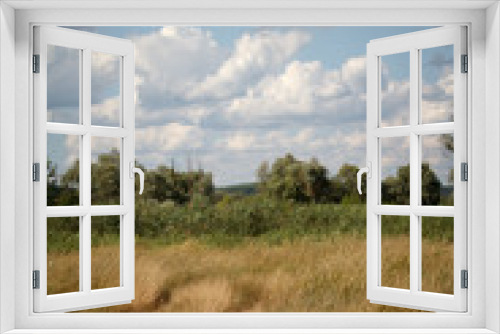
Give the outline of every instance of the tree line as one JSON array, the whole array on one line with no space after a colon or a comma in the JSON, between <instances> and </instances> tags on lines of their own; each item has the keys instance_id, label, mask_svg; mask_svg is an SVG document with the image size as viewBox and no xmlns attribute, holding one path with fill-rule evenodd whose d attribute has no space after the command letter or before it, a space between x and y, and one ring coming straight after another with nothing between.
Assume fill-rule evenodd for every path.
<instances>
[{"instance_id":1,"label":"tree line","mask_svg":"<svg viewBox=\"0 0 500 334\"><path fill-rule=\"evenodd\" d=\"M335 176L330 176L329 170L315 158L305 161L298 159L291 154L287 154L271 163L262 161L256 172L255 194L245 195L230 193L215 187L212 174L204 170L188 171L179 171L163 165L147 170L142 164L136 163L145 173L145 183L144 192L141 198L154 200L160 203L170 202L175 205L194 206L206 206L216 204L221 201L236 200L242 196L258 196L304 204L309 203L360 204L366 201L366 179L364 175L362 182L363 195L359 195L356 187L358 167L351 164L343 164ZM106 205L119 204L120 192L120 155L116 149L100 155L91 167L91 196L93 205ZM47 189L47 205L78 205L79 201L78 185L79 181L79 160L75 162L61 177L57 177L57 166L48 160L47 169L48 180ZM406 165L399 168L396 174L383 180L381 190L384 204L409 205L410 167ZM427 162L422 164L422 205L438 205L443 199L441 182ZM138 183L135 189L139 189Z\"/></svg>"}]
</instances>

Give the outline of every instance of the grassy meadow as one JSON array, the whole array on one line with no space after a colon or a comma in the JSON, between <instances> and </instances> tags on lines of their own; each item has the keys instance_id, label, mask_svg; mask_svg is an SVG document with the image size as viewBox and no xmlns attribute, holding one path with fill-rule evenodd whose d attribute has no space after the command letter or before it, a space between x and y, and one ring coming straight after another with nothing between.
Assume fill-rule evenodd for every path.
<instances>
[{"instance_id":1,"label":"grassy meadow","mask_svg":"<svg viewBox=\"0 0 500 334\"><path fill-rule=\"evenodd\" d=\"M91 310L93 312L406 312L411 310L372 304L366 299L366 218L365 205L317 204L289 205L281 203L279 209L268 203L256 208L265 219L258 219L249 208L246 216L227 203L219 207L228 217L217 216L213 205L203 210L190 210L188 215L183 207L171 206L164 220L158 219L149 223L155 224L156 234L140 232L144 228L138 220L136 243L136 297L131 304ZM432 222L423 221L423 289L427 291L453 293L453 224L446 218L432 218ZM409 230L408 217L382 217L382 282L383 286L409 288ZM73 233L62 239L59 229L49 244L49 293L78 291L78 255ZM92 269L92 289L119 286L119 238L108 229L100 229L93 232ZM257 230L251 230L245 222L249 219L263 224ZM229 208L236 211L233 217ZM151 210L160 209L156 204Z\"/></svg>"},{"instance_id":2,"label":"grassy meadow","mask_svg":"<svg viewBox=\"0 0 500 334\"><path fill-rule=\"evenodd\" d=\"M334 176L316 159L302 161L288 154L270 164L263 162L256 172L258 182L215 188L210 171L179 171L163 166L144 171L147 186L141 197L136 193L135 209L136 257L136 298L131 304L91 310L95 312L346 312L409 311L404 309L370 304L366 297L366 197L356 192L356 166L344 164ZM80 223L78 217L47 218L48 268L48 294L55 294L79 291L79 239ZM422 221L423 291L453 293L453 218L437 218L424 217ZM92 290L119 286L119 265L120 216L92 216L91 221L92 265ZM409 288L409 217L382 216L382 265L381 282L384 287ZM91 195L93 204L106 205L120 203L120 184L119 155L114 150L92 163L93 186ZM78 205L79 166L75 164L61 177L48 178L48 206ZM422 205L453 205L452 189L445 188L428 164L422 164ZM402 166L395 175L385 179L381 185L383 204L400 205L409 204L409 166ZM57 167L49 165L48 175L57 175ZM366 190L366 179L361 187Z\"/></svg>"}]
</instances>

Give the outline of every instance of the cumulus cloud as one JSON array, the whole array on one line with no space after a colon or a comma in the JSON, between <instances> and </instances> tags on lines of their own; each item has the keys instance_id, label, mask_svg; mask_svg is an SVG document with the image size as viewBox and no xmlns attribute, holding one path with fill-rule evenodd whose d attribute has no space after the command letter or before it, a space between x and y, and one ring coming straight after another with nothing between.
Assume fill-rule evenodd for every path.
<instances>
[{"instance_id":1,"label":"cumulus cloud","mask_svg":"<svg viewBox=\"0 0 500 334\"><path fill-rule=\"evenodd\" d=\"M186 98L197 85L210 74L216 71L229 52L221 47L209 32L200 28L188 27L164 27L164 28L149 35L142 35L133 39L136 52L136 74L140 79L140 83L137 88L138 92L138 104L148 108L153 108L184 104Z\"/></svg>"},{"instance_id":2,"label":"cumulus cloud","mask_svg":"<svg viewBox=\"0 0 500 334\"><path fill-rule=\"evenodd\" d=\"M174 150L181 148L187 148L185 149L200 147L203 143L203 131L199 128L194 126L184 125L177 123L171 123L163 125L157 126L152 126L145 128L136 130L136 149L141 150L161 150L165 151Z\"/></svg>"},{"instance_id":3,"label":"cumulus cloud","mask_svg":"<svg viewBox=\"0 0 500 334\"><path fill-rule=\"evenodd\" d=\"M237 41L234 51L230 56L220 67L215 74L209 76L195 88L191 94L193 97L216 98L226 98L242 92L248 87L256 82L263 76L274 72L278 69L288 60L305 44L310 40L310 36L304 32L298 31L279 32L277 31L262 31L255 34L245 34Z\"/></svg>"},{"instance_id":4,"label":"cumulus cloud","mask_svg":"<svg viewBox=\"0 0 500 334\"><path fill-rule=\"evenodd\" d=\"M253 181L254 173L261 161L273 159L288 152L306 160L313 156L318 157L333 173L345 162L363 165L365 161L366 77L366 57L349 58L339 69L327 69L318 61L300 61L289 59L280 71L270 70L262 74L259 79L238 93L230 92L224 96L216 94L201 100L194 99L186 101L185 105L175 108L148 110L140 111L165 122L181 122L184 128L196 133L193 138L205 138L197 143L196 150L187 150L195 143L185 134L180 135L185 141L168 150L167 155L181 161L195 155L202 165L213 172L216 183L247 182ZM382 92L386 109L384 126L408 123L408 113L403 113L408 104L409 86L407 79L394 80L388 68L384 72L386 84ZM424 97L423 106L432 105L434 114L443 110L450 82L443 73L437 82L424 85L427 93ZM394 174L398 167L407 162L403 151L408 150L408 145L394 146L394 156L384 158L389 167L388 174ZM162 140L150 140L146 146L151 148L145 152L158 152L150 146L155 144L159 151L163 149ZM214 78L209 76L202 83L200 87ZM432 102L429 98L433 93L437 98ZM149 153L149 159L157 159ZM436 96L436 89L441 92Z\"/></svg>"},{"instance_id":5,"label":"cumulus cloud","mask_svg":"<svg viewBox=\"0 0 500 334\"><path fill-rule=\"evenodd\" d=\"M91 59L91 72L92 104L98 104L104 99L110 96L119 96L120 92L121 66L121 57L115 55L96 52L92 52Z\"/></svg>"},{"instance_id":6,"label":"cumulus cloud","mask_svg":"<svg viewBox=\"0 0 500 334\"><path fill-rule=\"evenodd\" d=\"M237 40L232 51L221 46L208 30L200 28L166 27L150 34L134 37L136 49L136 155L138 160L149 168L175 161L176 167L184 169L190 164L212 171L217 185L253 181L257 167L263 161L271 161L289 152L304 161L316 156L334 174L344 162L361 166L365 164L366 92L366 59L362 56L349 58L338 68L327 68L323 62L298 60L296 55L310 40L311 36L299 30L278 30L247 33ZM388 67L383 67L383 126L408 124L409 85L407 78L394 79ZM437 75L435 82L424 82L422 106L429 120L436 121L451 113L453 92L453 77L450 71L446 70ZM120 101L114 96L104 96L94 104L93 115L102 122L114 122ZM407 156L408 145L394 145L392 157L383 157L383 163L394 166L402 165ZM110 59L103 58L95 64L108 74L114 69ZM387 172L394 173L394 168Z\"/></svg>"},{"instance_id":7,"label":"cumulus cloud","mask_svg":"<svg viewBox=\"0 0 500 334\"><path fill-rule=\"evenodd\" d=\"M354 58L348 60L340 69L334 70L325 69L318 61L309 62L291 61L281 74L269 75L264 78L253 87L248 89L244 96L232 99L225 115L227 123L245 124L245 126L287 126L291 124L315 124L319 126L323 124L335 124L353 121L359 122L365 118L366 80L366 62L364 58Z\"/></svg>"},{"instance_id":8,"label":"cumulus cloud","mask_svg":"<svg viewBox=\"0 0 500 334\"><path fill-rule=\"evenodd\" d=\"M92 119L92 125L107 126L119 126L120 119L121 105L121 100L119 96L108 98L101 102L92 105L91 115Z\"/></svg>"},{"instance_id":9,"label":"cumulus cloud","mask_svg":"<svg viewBox=\"0 0 500 334\"><path fill-rule=\"evenodd\" d=\"M67 123L78 123L79 119L80 93L81 78L80 71L81 64L80 57L80 50L49 45L47 51L47 96L48 120L51 121ZM91 98L93 106L101 104L104 100L120 94L120 58L115 55L92 52L91 59ZM101 107L98 111L104 111Z\"/></svg>"},{"instance_id":10,"label":"cumulus cloud","mask_svg":"<svg viewBox=\"0 0 500 334\"><path fill-rule=\"evenodd\" d=\"M56 122L75 123L79 122L80 87L79 74L79 50L67 48L57 46L49 45L47 49L47 98L48 120Z\"/></svg>"}]
</instances>

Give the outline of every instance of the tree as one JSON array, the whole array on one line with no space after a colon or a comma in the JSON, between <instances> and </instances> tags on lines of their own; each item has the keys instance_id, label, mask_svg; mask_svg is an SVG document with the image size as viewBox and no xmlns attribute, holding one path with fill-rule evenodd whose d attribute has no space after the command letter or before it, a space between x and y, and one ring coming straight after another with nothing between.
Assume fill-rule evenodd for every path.
<instances>
[{"instance_id":1,"label":"tree","mask_svg":"<svg viewBox=\"0 0 500 334\"><path fill-rule=\"evenodd\" d=\"M116 205L120 204L120 153L115 147L108 153L100 154L96 162L91 164L91 203L94 205Z\"/></svg>"},{"instance_id":2,"label":"tree","mask_svg":"<svg viewBox=\"0 0 500 334\"><path fill-rule=\"evenodd\" d=\"M283 157L277 159L269 169L267 162L262 163L257 172L259 183L259 191L275 198L295 201L296 202L323 202L326 200L330 190L330 184L328 178L328 170L320 164L318 160L313 158L310 162L301 161L295 158L292 154L288 153Z\"/></svg>"},{"instance_id":3,"label":"tree","mask_svg":"<svg viewBox=\"0 0 500 334\"><path fill-rule=\"evenodd\" d=\"M161 165L153 170L145 171L145 182L148 186L144 189L144 197L154 199L160 202L171 201L178 204L185 204L191 202L196 195L198 204L204 201L211 200L215 190L212 178L212 174L202 171L176 172L174 169ZM200 199L200 196L205 199Z\"/></svg>"},{"instance_id":4,"label":"tree","mask_svg":"<svg viewBox=\"0 0 500 334\"><path fill-rule=\"evenodd\" d=\"M270 173L270 169L268 161L263 161L258 168L257 172L257 176L258 184L261 185L265 185L268 180Z\"/></svg>"},{"instance_id":5,"label":"tree","mask_svg":"<svg viewBox=\"0 0 500 334\"><path fill-rule=\"evenodd\" d=\"M177 172L172 169L162 165L152 170L148 170L136 160L136 166L143 170L145 174L145 183L144 192L141 198L154 200L160 203L171 202L178 204L186 204L192 201L195 195L197 203L207 203L212 200L215 190L211 174L203 171ZM97 161L91 163L91 201L93 205L115 205L120 204L120 155L118 149L113 149L109 152L98 155ZM77 159L70 168L69 167L59 181L57 177L57 166L49 161L47 165L48 185L48 205L79 205L79 188L80 164ZM136 195L138 195L139 187L139 178L135 177L135 183Z\"/></svg>"},{"instance_id":6,"label":"tree","mask_svg":"<svg viewBox=\"0 0 500 334\"><path fill-rule=\"evenodd\" d=\"M408 205L410 204L410 165L399 167L399 169L396 176L388 177L382 181L382 196L383 204ZM422 205L439 205L441 194L441 182L433 170L429 166L429 164L424 162L422 165L422 187L421 191L422 197Z\"/></svg>"},{"instance_id":7,"label":"tree","mask_svg":"<svg viewBox=\"0 0 500 334\"><path fill-rule=\"evenodd\" d=\"M100 154L96 162L91 162L91 205L115 205L120 204L120 155L118 149L113 149L108 153ZM62 178L61 183L63 190L58 202L65 203L71 201L75 201L75 192L70 190L76 188L79 183L80 168L80 164L77 159L69 169L65 173ZM78 199L76 203L80 201ZM76 195L78 198L78 193Z\"/></svg>"},{"instance_id":8,"label":"tree","mask_svg":"<svg viewBox=\"0 0 500 334\"><path fill-rule=\"evenodd\" d=\"M52 206L57 205L57 199L59 198L60 192L60 188L57 183L57 166L51 161L47 158L47 206Z\"/></svg>"},{"instance_id":9,"label":"tree","mask_svg":"<svg viewBox=\"0 0 500 334\"><path fill-rule=\"evenodd\" d=\"M442 185L439 179L435 173L430 167L429 164L424 162L422 165L422 205L439 205L441 197L441 189Z\"/></svg>"},{"instance_id":10,"label":"tree","mask_svg":"<svg viewBox=\"0 0 500 334\"><path fill-rule=\"evenodd\" d=\"M359 171L359 167L349 164L343 164L337 173L335 177L331 181L332 195L332 200L336 203L341 203L344 197L350 197L350 201L360 203L366 203L366 195L359 195L357 188L357 172ZM363 175L362 182L362 187L363 194L366 194L366 175Z\"/></svg>"},{"instance_id":11,"label":"tree","mask_svg":"<svg viewBox=\"0 0 500 334\"><path fill-rule=\"evenodd\" d=\"M78 159L70 166L71 174L71 178L67 176L68 171L60 178L58 178L57 165L49 160L47 163L48 180L47 189L47 205L50 206L54 205L59 206L79 205L80 201L79 190L79 161ZM74 170L76 170L76 175L74 171Z\"/></svg>"},{"instance_id":12,"label":"tree","mask_svg":"<svg viewBox=\"0 0 500 334\"><path fill-rule=\"evenodd\" d=\"M453 157L454 149L454 138L453 134L443 134L441 135L440 136L440 140L443 146L447 152L451 154L452 158ZM453 183L454 179L454 168L451 168L450 171L448 178L448 182ZM453 122L453 114L449 119L450 122Z\"/></svg>"}]
</instances>

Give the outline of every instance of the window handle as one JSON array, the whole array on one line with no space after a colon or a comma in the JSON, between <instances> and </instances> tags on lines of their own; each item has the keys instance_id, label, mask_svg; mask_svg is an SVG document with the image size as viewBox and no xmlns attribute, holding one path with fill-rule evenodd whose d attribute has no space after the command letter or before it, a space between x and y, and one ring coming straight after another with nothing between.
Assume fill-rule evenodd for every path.
<instances>
[{"instance_id":1,"label":"window handle","mask_svg":"<svg viewBox=\"0 0 500 334\"><path fill-rule=\"evenodd\" d=\"M139 194L142 194L144 189L144 172L139 168L134 167L134 163L132 160L129 165L130 174L129 175L131 179L134 179L134 173L135 173L139 174L140 180L140 189Z\"/></svg>"},{"instance_id":2,"label":"window handle","mask_svg":"<svg viewBox=\"0 0 500 334\"><path fill-rule=\"evenodd\" d=\"M361 168L357 173L357 188L360 195L362 194L361 185L362 181L361 183L362 174L364 173L367 173L367 177L370 178L371 178L371 162L367 162L367 167Z\"/></svg>"}]
</instances>

